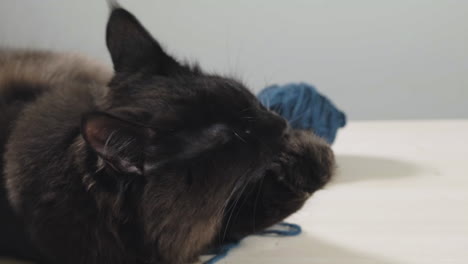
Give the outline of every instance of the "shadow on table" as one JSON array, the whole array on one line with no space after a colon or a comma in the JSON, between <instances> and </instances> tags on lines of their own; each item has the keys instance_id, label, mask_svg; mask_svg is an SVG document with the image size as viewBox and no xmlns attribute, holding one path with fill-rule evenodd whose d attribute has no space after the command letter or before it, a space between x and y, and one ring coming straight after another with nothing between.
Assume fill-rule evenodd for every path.
<instances>
[{"instance_id":1,"label":"shadow on table","mask_svg":"<svg viewBox=\"0 0 468 264\"><path fill-rule=\"evenodd\" d=\"M358 264L395 264L399 262L393 260L387 259L381 256L377 256L366 252L360 252L353 249L343 247L338 245L334 243L325 241L312 236L309 234L304 233L304 238L301 239L301 245L303 245L304 254L308 254L305 256L312 256L309 263L319 264L322 263L335 263ZM295 262L294 261L288 262L292 264ZM301 256L301 253L297 254Z\"/></svg>"},{"instance_id":2,"label":"shadow on table","mask_svg":"<svg viewBox=\"0 0 468 264\"><path fill-rule=\"evenodd\" d=\"M240 263L247 264L270 263L307 264L399 264L397 261L363 252L361 252L319 239L304 232L301 236L288 238L277 238L273 241L260 237L250 237L241 242L241 246L231 251L225 259L219 263Z\"/></svg>"},{"instance_id":3,"label":"shadow on table","mask_svg":"<svg viewBox=\"0 0 468 264\"><path fill-rule=\"evenodd\" d=\"M393 159L378 157L355 155L336 155L337 167L337 173L333 183L346 183L358 181L393 179L405 177L410 177L425 169L418 165L405 161Z\"/></svg>"}]
</instances>

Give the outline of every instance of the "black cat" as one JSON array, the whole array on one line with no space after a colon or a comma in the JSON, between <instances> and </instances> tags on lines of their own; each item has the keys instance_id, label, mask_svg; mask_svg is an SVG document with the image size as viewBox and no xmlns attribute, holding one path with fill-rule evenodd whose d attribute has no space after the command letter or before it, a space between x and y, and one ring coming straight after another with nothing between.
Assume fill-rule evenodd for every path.
<instances>
[{"instance_id":1,"label":"black cat","mask_svg":"<svg viewBox=\"0 0 468 264\"><path fill-rule=\"evenodd\" d=\"M53 53L4 50L0 52L0 143L3 161L0 165L3 172L1 190L0 254L48 263L94 264L145 263L189 263L206 250L223 243L240 239L278 222L299 209L311 194L325 185L333 173L334 157L329 146L311 132L291 129L283 118L263 107L251 92L235 80L205 73L196 66L183 65L163 51L161 47L130 13L121 8L114 8L108 21L106 41L114 64L115 74L93 62L78 56Z\"/></svg>"}]
</instances>

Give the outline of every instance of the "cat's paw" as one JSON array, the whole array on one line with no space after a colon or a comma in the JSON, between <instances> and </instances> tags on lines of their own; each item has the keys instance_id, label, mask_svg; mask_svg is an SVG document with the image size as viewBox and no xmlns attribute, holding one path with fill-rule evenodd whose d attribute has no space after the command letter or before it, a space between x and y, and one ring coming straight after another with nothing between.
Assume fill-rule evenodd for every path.
<instances>
[{"instance_id":1,"label":"cat's paw","mask_svg":"<svg viewBox=\"0 0 468 264\"><path fill-rule=\"evenodd\" d=\"M284 183L297 193L302 193L310 196L312 193L321 188L328 182L333 174L335 166L335 161L333 152L328 144L311 133L304 131L294 131L288 140L285 150L279 156L271 168L272 173L277 180Z\"/></svg>"}]
</instances>

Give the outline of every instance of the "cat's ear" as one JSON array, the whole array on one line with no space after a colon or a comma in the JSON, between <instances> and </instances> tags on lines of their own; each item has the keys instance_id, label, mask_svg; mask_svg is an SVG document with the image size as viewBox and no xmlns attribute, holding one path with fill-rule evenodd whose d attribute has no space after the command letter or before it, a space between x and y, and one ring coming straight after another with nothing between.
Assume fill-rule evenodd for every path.
<instances>
[{"instance_id":1,"label":"cat's ear","mask_svg":"<svg viewBox=\"0 0 468 264\"><path fill-rule=\"evenodd\" d=\"M147 72L167 76L183 72L187 70L184 66L180 65L177 61L166 53L160 45L132 14L120 7L114 7L111 11L107 26L106 35L106 43L112 59L116 73L124 73Z\"/></svg>"},{"instance_id":2,"label":"cat's ear","mask_svg":"<svg viewBox=\"0 0 468 264\"><path fill-rule=\"evenodd\" d=\"M120 119L106 113L99 112L95 112L84 116L82 120L81 133L88 145L109 165L113 168L121 172L136 174L142 174L144 165L144 147L149 134L149 129Z\"/></svg>"}]
</instances>

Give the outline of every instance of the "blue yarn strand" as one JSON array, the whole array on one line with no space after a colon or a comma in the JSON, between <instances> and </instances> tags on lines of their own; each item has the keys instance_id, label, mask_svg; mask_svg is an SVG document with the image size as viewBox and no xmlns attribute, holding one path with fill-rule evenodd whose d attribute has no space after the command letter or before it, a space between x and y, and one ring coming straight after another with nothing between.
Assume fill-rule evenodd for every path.
<instances>
[{"instance_id":1,"label":"blue yarn strand","mask_svg":"<svg viewBox=\"0 0 468 264\"><path fill-rule=\"evenodd\" d=\"M287 229L286 230L276 229L268 229L263 231L258 234L260 235L267 235L271 234L281 236L295 236L299 235L302 231L301 227L299 225L290 223L283 222L278 224L276 224L283 227L287 227Z\"/></svg>"},{"instance_id":2,"label":"blue yarn strand","mask_svg":"<svg viewBox=\"0 0 468 264\"><path fill-rule=\"evenodd\" d=\"M276 224L282 227L286 227L286 230L282 229L278 229L272 228L264 230L256 234L257 235L262 236L275 235L283 237L290 236L296 236L300 234L302 230L300 226L296 224L283 222ZM215 250L216 255L203 263L205 264L214 264L227 256L230 251L234 248L238 247L241 241L227 244L220 247Z\"/></svg>"}]
</instances>

